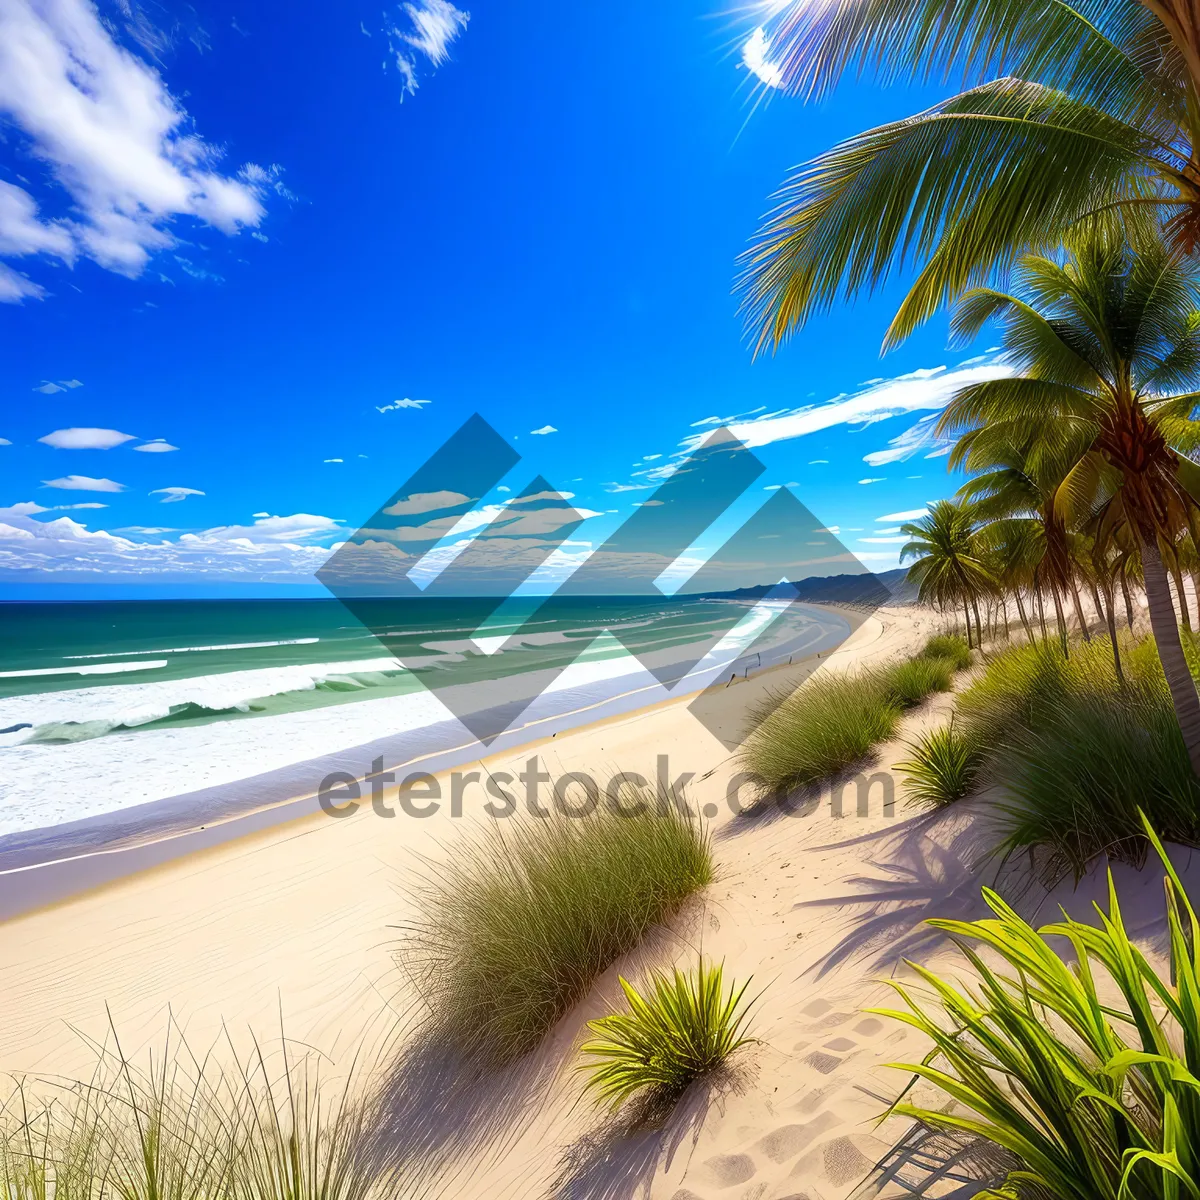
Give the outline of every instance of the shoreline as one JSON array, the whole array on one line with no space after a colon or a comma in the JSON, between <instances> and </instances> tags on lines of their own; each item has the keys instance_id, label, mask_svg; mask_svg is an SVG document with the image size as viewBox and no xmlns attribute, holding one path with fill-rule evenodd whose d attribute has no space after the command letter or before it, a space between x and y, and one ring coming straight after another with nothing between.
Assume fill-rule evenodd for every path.
<instances>
[{"instance_id":1,"label":"shoreline","mask_svg":"<svg viewBox=\"0 0 1200 1200\"><path fill-rule=\"evenodd\" d=\"M538 717L482 746L477 740L461 742L465 731L455 719L400 733L236 781L38 829L0 835L0 923L109 885L137 872L158 868L191 854L202 853L300 821L324 816L310 779L342 772L364 782L372 774L361 767L383 760L386 771L437 775L470 764L482 763L615 721L688 704L704 693L736 682L739 690L751 681L780 680L786 671L801 676L790 686L798 686L821 663L846 651L877 610L838 604L810 605L839 615L850 627L849 635L832 650L816 652L798 661L769 666L742 680L715 683L639 706L634 700L656 686L652 682L562 713ZM582 724L577 717L590 711L596 714ZM443 742L425 749L431 739ZM263 802L263 793L276 797Z\"/></svg>"},{"instance_id":2,"label":"shoreline","mask_svg":"<svg viewBox=\"0 0 1200 1200\"><path fill-rule=\"evenodd\" d=\"M92 1051L111 1027L137 1060L160 1045L168 1020L200 1051L229 1032L245 1050L247 1030L263 1037L280 1030L345 1067L364 1046L383 1050L378 1070L390 1072L420 1019L420 994L394 960L395 940L419 913L419 879L485 822L473 803L462 820L378 820L367 807L349 819L302 818L172 859L6 921L7 969L0 992L10 1018L0 1030L0 1067L17 1076L87 1078ZM898 1054L883 1034L863 1036L860 1007L875 998L876 962L844 962L829 975L823 966L862 914L853 897L838 896L877 872L891 839L912 840L919 824L900 812L839 820L826 803L812 816L740 819L723 809L711 825L719 876L684 914L610 969L532 1056L528 1097L518 1078L502 1084L496 1112L522 1115L503 1120L500 1141L476 1144L430 1194L465 1200L520 1200L551 1193L568 1154L597 1135L599 1116L579 1102L574 1049L586 1024L619 1000L618 974L635 978L648 967L693 962L697 952L726 961L730 976L753 976L764 991L755 1030L762 1043L745 1059L746 1087L722 1096L690 1135L687 1150L661 1164L645 1194L657 1200L726 1195L737 1174L780 1185L759 1195L790 1195L812 1181L829 1200L845 1196L842 1150L858 1182L899 1136L865 1128L878 1106L861 1088L880 1055ZM675 699L537 741L547 771L652 771L657 754L669 754L672 772L694 773L689 792L695 806L722 799L737 765L728 749ZM902 609L880 612L826 659L835 671L873 664L915 649L934 621L928 613ZM571 1195L609 1194L589 1172L625 1169L618 1159L578 1165L584 1175ZM445 1096L422 1092L437 1081L415 1081L416 1099L435 1113L445 1109ZM827 1043L877 1045L869 1059L825 1049ZM770 672L735 687L750 697L773 686ZM519 766L525 750L489 754L490 767ZM915 721L939 720L938 701Z\"/></svg>"}]
</instances>

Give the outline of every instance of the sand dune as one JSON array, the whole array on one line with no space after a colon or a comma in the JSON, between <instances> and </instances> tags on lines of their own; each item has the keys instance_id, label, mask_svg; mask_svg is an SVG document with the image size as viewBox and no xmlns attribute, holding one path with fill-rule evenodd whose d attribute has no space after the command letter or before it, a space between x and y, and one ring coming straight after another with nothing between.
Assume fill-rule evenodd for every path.
<instances>
[{"instance_id":1,"label":"sand dune","mask_svg":"<svg viewBox=\"0 0 1200 1200\"><path fill-rule=\"evenodd\" d=\"M73 1075L88 1068L91 1053L79 1035L104 1036L107 1006L129 1052L157 1042L169 1009L194 1044L207 1044L223 1027L268 1036L279 1027L345 1063L364 1040L385 1051L378 1149L383 1158L418 1148L433 1167L422 1176L434 1196L523 1200L541 1195L594 1200L802 1200L954 1194L997 1169L978 1149L915 1133L906 1121L875 1122L905 1080L883 1064L925 1052L916 1034L861 1010L892 1001L886 983L906 955L954 972L957 956L921 924L930 915L972 916L980 912L978 859L987 835L986 806L961 806L940 821L913 814L900 803L886 816L877 790L866 815L858 815L855 788L835 807L827 791L810 813L737 815L724 802L734 759L678 702L545 741L487 762L492 771L521 764L536 750L549 771L655 770L657 755L669 755L672 773L690 772L695 802L715 805L714 834L720 877L675 923L609 972L527 1062L488 1080L456 1076L452 1056L412 1039L421 1006L392 960L399 930L412 911L412 882L423 861L453 852L472 819L468 791L463 820L380 819L366 807L349 820L309 819L175 862L5 923L0 1066L9 1071ZM616 1002L618 972L635 977L648 966L693 962L699 952L725 961L727 971L761 991L753 1027L760 1043L740 1051L728 1072L693 1090L663 1127L631 1130L581 1102L573 1050L587 1021ZM923 638L937 622L919 610L890 610L869 619L822 670L884 660ZM1153 941L1160 903L1153 872L1122 872L1128 907ZM881 750L878 769L887 772L915 731L943 719L950 699L942 696L906 719L899 738ZM1083 914L1097 885L1050 897ZM1049 902L1038 889L1026 889L1025 905Z\"/></svg>"}]
</instances>

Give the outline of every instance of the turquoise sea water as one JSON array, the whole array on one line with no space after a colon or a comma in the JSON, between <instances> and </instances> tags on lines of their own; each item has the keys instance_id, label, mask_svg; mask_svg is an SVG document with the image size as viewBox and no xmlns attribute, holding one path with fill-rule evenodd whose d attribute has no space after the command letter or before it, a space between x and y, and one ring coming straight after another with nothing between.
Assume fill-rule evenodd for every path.
<instances>
[{"instance_id":1,"label":"turquoise sea water","mask_svg":"<svg viewBox=\"0 0 1200 1200\"><path fill-rule=\"evenodd\" d=\"M831 612L798 604L783 611L735 600L696 598L639 600L583 599L536 612L537 601L500 608L481 600L379 600L351 612L338 600L172 600L0 605L0 830L44 826L255 776L386 736L455 720L443 705L448 685L490 707L521 690L510 677L528 672L549 681L542 709L585 714L605 699L637 691L641 704L665 697L678 679L738 621L756 637L769 627L769 646L757 640L756 667L830 648L847 636L846 622Z\"/></svg>"}]
</instances>

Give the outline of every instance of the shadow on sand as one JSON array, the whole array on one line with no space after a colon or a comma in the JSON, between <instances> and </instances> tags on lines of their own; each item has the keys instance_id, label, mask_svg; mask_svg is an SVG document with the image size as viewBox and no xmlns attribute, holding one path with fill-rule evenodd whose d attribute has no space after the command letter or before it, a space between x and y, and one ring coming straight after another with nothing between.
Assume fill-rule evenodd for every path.
<instances>
[{"instance_id":1,"label":"shadow on sand","mask_svg":"<svg viewBox=\"0 0 1200 1200\"><path fill-rule=\"evenodd\" d=\"M656 1174L669 1169L681 1147L694 1148L711 1109L727 1095L741 1092L744 1086L744 1068L734 1063L691 1085L677 1101L650 1098L632 1106L628 1112L607 1118L599 1127L570 1146L560 1157L558 1174L548 1194L554 1200L633 1200L640 1195L648 1197Z\"/></svg>"},{"instance_id":2,"label":"shadow on sand","mask_svg":"<svg viewBox=\"0 0 1200 1200\"><path fill-rule=\"evenodd\" d=\"M1018 1160L989 1142L969 1135L936 1131L917 1122L905 1138L895 1145L846 1200L872 1200L885 1191L893 1196L936 1197L940 1200L970 1200L987 1187L999 1187L1009 1171L1020 1166Z\"/></svg>"}]
</instances>

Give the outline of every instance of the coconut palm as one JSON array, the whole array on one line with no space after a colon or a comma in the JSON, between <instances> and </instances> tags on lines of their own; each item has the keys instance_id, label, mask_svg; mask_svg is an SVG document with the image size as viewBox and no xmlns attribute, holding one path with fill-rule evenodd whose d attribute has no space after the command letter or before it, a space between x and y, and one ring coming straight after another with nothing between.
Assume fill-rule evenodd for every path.
<instances>
[{"instance_id":1,"label":"coconut palm","mask_svg":"<svg viewBox=\"0 0 1200 1200\"><path fill-rule=\"evenodd\" d=\"M917 585L920 602L933 604L943 610L961 605L965 615L968 640L971 644L971 616L974 612L977 645L982 644L982 630L977 599L992 587L993 581L974 538L976 520L970 506L944 500L932 505L924 518L901 525L901 531L911 539L901 549L900 561L912 558L916 560L908 570L908 579Z\"/></svg>"},{"instance_id":2,"label":"coconut palm","mask_svg":"<svg viewBox=\"0 0 1200 1200\"><path fill-rule=\"evenodd\" d=\"M1190 262L1157 238L1140 244L1136 251L1120 239L1084 236L1056 258L1029 256L1016 265L1014 294L981 287L965 294L951 322L955 336L970 340L991 320L1000 323L1004 353L1016 374L975 384L956 393L938 423L939 434L964 434L971 453L988 444L1021 444L1029 439L1075 458L1055 496L1054 507L1069 524L1082 513L1111 512L1128 524L1137 541L1155 640L1193 767L1200 775L1200 700L1184 655L1163 556L1174 562L1176 537L1194 518L1200 493L1200 468L1177 449L1193 433L1189 415L1200 401L1200 393L1188 390L1200 374L1200 324L1197 320L1197 274Z\"/></svg>"},{"instance_id":3,"label":"coconut palm","mask_svg":"<svg viewBox=\"0 0 1200 1200\"><path fill-rule=\"evenodd\" d=\"M880 285L904 266L918 268L915 282L888 331L885 346L899 342L932 313L1025 252L1053 250L1088 215L1156 218L1166 224L1174 243L1190 254L1200 241L1200 8L1187 0L782 0L768 25L769 55L785 87L807 97L824 95L847 72L870 72L887 83L900 78L961 80L966 90L915 115L854 136L799 169L783 188L744 260L743 284L748 325L759 346L779 344L811 316L842 297Z\"/></svg>"},{"instance_id":4,"label":"coconut palm","mask_svg":"<svg viewBox=\"0 0 1200 1200\"><path fill-rule=\"evenodd\" d=\"M1034 640L1034 633L1024 602L1025 594L1036 595L1039 584L1038 574L1045 557L1044 538L1040 524L1035 518L1020 516L990 520L977 530L976 540L983 550L983 559L1001 591L1001 596L1011 594L1015 601L1019 618L1029 640ZM1044 617L1042 613L1042 631L1045 636Z\"/></svg>"},{"instance_id":5,"label":"coconut palm","mask_svg":"<svg viewBox=\"0 0 1200 1200\"><path fill-rule=\"evenodd\" d=\"M1074 571L1065 521L1056 499L1075 458L1058 447L1046 447L1027 437L1017 446L1004 440L1003 433L985 425L965 433L951 453L950 468L962 466L977 473L960 488L960 498L973 504L980 521L1010 523L1025 517L1036 521L1040 530L1041 557L1037 564L1037 581L1050 586L1061 647L1066 655L1068 647L1063 598L1072 595L1078 621L1085 636L1087 628L1074 583Z\"/></svg>"}]
</instances>

